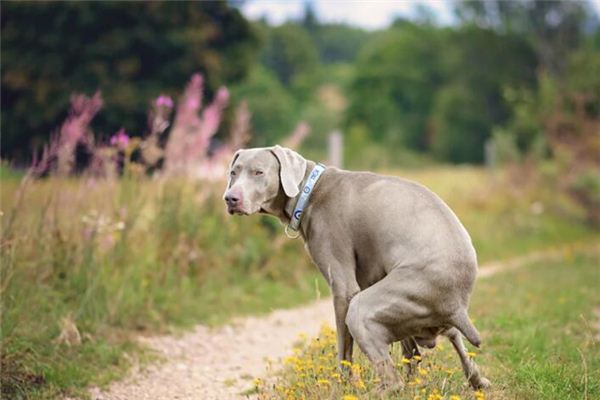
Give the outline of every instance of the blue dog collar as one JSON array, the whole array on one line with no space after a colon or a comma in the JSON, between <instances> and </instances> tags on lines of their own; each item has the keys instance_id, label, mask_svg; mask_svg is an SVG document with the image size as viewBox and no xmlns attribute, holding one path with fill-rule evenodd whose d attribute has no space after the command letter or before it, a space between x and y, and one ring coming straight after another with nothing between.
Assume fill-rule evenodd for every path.
<instances>
[{"instance_id":1,"label":"blue dog collar","mask_svg":"<svg viewBox=\"0 0 600 400\"><path fill-rule=\"evenodd\" d=\"M298 199L293 212L289 223L287 227L288 228L294 231L298 231L304 209L321 174L325 171L326 167L325 165L318 163L313 169L304 186ZM287 234L287 228L286 231Z\"/></svg>"}]
</instances>

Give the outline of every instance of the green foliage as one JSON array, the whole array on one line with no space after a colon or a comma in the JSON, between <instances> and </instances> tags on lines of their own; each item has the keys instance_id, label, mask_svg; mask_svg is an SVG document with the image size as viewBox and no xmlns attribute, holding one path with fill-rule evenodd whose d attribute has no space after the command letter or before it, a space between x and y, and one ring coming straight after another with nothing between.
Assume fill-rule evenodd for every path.
<instances>
[{"instance_id":1,"label":"green foliage","mask_svg":"<svg viewBox=\"0 0 600 400\"><path fill-rule=\"evenodd\" d=\"M461 22L466 25L475 25L499 32L510 33L516 33L528 39L535 49L540 64L542 69L553 76L561 76L565 74L569 54L576 48L580 46L587 25L596 23L588 2L582 1L531 1L517 0L508 2L500 0L475 0L471 1L455 2L455 11Z\"/></svg>"},{"instance_id":2,"label":"green foliage","mask_svg":"<svg viewBox=\"0 0 600 400\"><path fill-rule=\"evenodd\" d=\"M435 92L444 81L444 73L441 61L442 51L442 31L408 23L393 27L373 38L361 53L356 68L356 75L350 91L350 104L347 114L347 125L359 122L368 127L373 138L390 145L404 145L414 149L425 149L430 131L428 120Z\"/></svg>"},{"instance_id":3,"label":"green foliage","mask_svg":"<svg viewBox=\"0 0 600 400\"><path fill-rule=\"evenodd\" d=\"M298 114L296 110L296 101L282 85L273 73L261 66L257 66L250 71L247 78L239 84L232 87L233 98L247 101L251 114L252 144L258 146L273 145L292 131L298 119Z\"/></svg>"},{"instance_id":4,"label":"green foliage","mask_svg":"<svg viewBox=\"0 0 600 400\"><path fill-rule=\"evenodd\" d=\"M488 133L490 119L483 100L463 86L454 85L446 87L438 94L433 112L433 118L435 130L432 147L434 154L441 159L457 163L464 162L481 162L483 158L483 145Z\"/></svg>"},{"instance_id":5,"label":"green foliage","mask_svg":"<svg viewBox=\"0 0 600 400\"><path fill-rule=\"evenodd\" d=\"M358 62L356 75L350 95L351 103L348 112L348 124L363 122L372 132L373 138L388 145L401 145L418 150L432 150L439 159L457 162L481 162L483 158L483 143L490 136L494 125L503 123L510 116L510 111L502 96L504 86L529 87L535 79L536 60L533 51L523 38L509 34L501 35L489 30L473 27L467 27L454 30L436 28L429 25L417 25L407 22L401 22L375 38L363 52ZM504 63L498 63L498 59L505 59Z\"/></svg>"},{"instance_id":6,"label":"green foliage","mask_svg":"<svg viewBox=\"0 0 600 400\"><path fill-rule=\"evenodd\" d=\"M65 115L71 92L93 93L98 89L103 92L105 110L94 123L95 129L108 136L123 126L137 136L144 132L148 101L162 93L175 94L194 72L204 72L210 92L222 84L238 81L244 77L247 69L255 60L258 43L253 29L237 10L229 8L226 2L151 2L138 4L123 2L7 2L2 8L2 156L27 158L34 147L39 147Z\"/></svg>"},{"instance_id":7,"label":"green foliage","mask_svg":"<svg viewBox=\"0 0 600 400\"><path fill-rule=\"evenodd\" d=\"M325 64L351 62L355 61L361 49L371 36L369 32L343 24L324 24L318 26L314 31L310 32L317 47L320 57L321 62Z\"/></svg>"},{"instance_id":8,"label":"green foliage","mask_svg":"<svg viewBox=\"0 0 600 400\"><path fill-rule=\"evenodd\" d=\"M274 28L267 29L266 44L262 56L263 63L274 72L280 81L286 86L290 87L303 84L302 80L314 72L318 64L318 52L308 33L299 25L292 23L288 23Z\"/></svg>"}]
</instances>

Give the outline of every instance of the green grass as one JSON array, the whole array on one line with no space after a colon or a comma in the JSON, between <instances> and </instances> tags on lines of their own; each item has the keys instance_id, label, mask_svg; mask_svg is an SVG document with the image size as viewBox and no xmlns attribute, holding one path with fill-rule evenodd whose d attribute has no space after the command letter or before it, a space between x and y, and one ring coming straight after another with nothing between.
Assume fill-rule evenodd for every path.
<instances>
[{"instance_id":1,"label":"green grass","mask_svg":"<svg viewBox=\"0 0 600 400\"><path fill-rule=\"evenodd\" d=\"M294 355L284 361L284 368L273 382L259 384L258 389L260 399L284 398L299 399L341 398L346 395L364 399L448 399L455 395L463 399L476 398L499 399L600 399L600 321L597 313L600 306L600 293L598 289L600 252L566 253L563 260L533 264L478 282L471 307L471 313L483 337L483 347L475 357L484 374L492 381L492 388L476 395L467 387L457 357L446 340L440 340L436 349L424 353L418 372L406 381L406 387L399 393L382 397L375 389L379 381L364 356L355 349L354 380L349 380L340 377L335 358L335 335L332 329L324 329L318 340L301 340ZM394 345L393 357L402 367L400 347Z\"/></svg>"},{"instance_id":2,"label":"green grass","mask_svg":"<svg viewBox=\"0 0 600 400\"><path fill-rule=\"evenodd\" d=\"M517 271L496 276L479 284L471 307L484 337L485 349L480 360L496 386L490 393L491 398L520 398L535 399L600 398L600 347L598 314L594 315L600 308L600 292L597 287L600 280L600 255L568 254L565 260L546 264L538 264Z\"/></svg>"},{"instance_id":3,"label":"green grass","mask_svg":"<svg viewBox=\"0 0 600 400\"><path fill-rule=\"evenodd\" d=\"M294 306L315 298L315 292L328 293L323 281L311 264L300 240L287 240L279 222L269 217L232 218L226 214L221 200L222 184L198 183L127 178L114 182L79 179L52 179L29 182L21 187L18 180L3 173L0 199L2 234L0 245L1 256L2 336L2 388L18 397L46 398L63 394L80 394L86 386L106 383L126 370L132 358L149 359L132 339L139 333L169 332L199 323L220 324L237 315L264 313L276 308ZM507 257L538 248L598 237L598 233L582 225L576 209L567 203L550 197L542 190L533 189L517 194L507 191L502 180L491 181L485 171L473 168L437 168L405 173L408 177L425 183L447 200L470 231L482 260ZM71 347L57 342L64 318L75 324L83 342ZM529 208L535 201L545 202L545 212L533 214Z\"/></svg>"}]
</instances>

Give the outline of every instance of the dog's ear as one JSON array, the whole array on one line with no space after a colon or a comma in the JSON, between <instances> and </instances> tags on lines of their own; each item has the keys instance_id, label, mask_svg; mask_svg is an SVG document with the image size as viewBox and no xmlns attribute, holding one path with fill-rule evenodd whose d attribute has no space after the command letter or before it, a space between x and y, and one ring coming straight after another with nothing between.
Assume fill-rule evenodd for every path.
<instances>
[{"instance_id":1,"label":"dog's ear","mask_svg":"<svg viewBox=\"0 0 600 400\"><path fill-rule=\"evenodd\" d=\"M229 168L230 169L232 168L240 154L243 150L244 149L240 149L235 152L230 163Z\"/></svg>"},{"instance_id":2,"label":"dog's ear","mask_svg":"<svg viewBox=\"0 0 600 400\"><path fill-rule=\"evenodd\" d=\"M276 145L270 149L280 163L280 170L279 175L281 184L287 197L295 197L299 192L299 186L304 177L307 163L304 158L293 150Z\"/></svg>"}]
</instances>

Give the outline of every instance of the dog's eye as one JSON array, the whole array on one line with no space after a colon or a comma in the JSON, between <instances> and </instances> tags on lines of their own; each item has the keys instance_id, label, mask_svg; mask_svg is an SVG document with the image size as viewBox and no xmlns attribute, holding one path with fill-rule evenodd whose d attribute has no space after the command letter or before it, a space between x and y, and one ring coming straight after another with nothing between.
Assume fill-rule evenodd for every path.
<instances>
[{"instance_id":1,"label":"dog's eye","mask_svg":"<svg viewBox=\"0 0 600 400\"><path fill-rule=\"evenodd\" d=\"M256 176L260 176L264 174L264 172L260 170L256 170L255 172L254 170L254 175Z\"/></svg>"},{"instance_id":2,"label":"dog's eye","mask_svg":"<svg viewBox=\"0 0 600 400\"><path fill-rule=\"evenodd\" d=\"M230 170L230 175L231 177L236 176L236 172L232 170L231 172Z\"/></svg>"}]
</instances>

